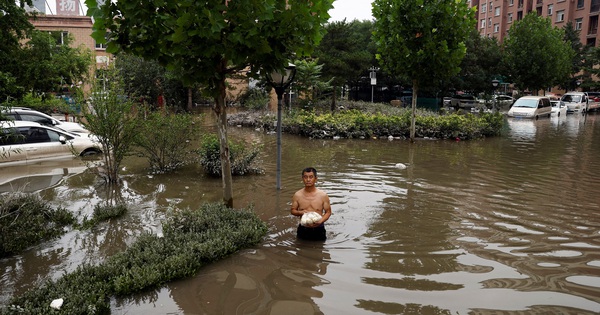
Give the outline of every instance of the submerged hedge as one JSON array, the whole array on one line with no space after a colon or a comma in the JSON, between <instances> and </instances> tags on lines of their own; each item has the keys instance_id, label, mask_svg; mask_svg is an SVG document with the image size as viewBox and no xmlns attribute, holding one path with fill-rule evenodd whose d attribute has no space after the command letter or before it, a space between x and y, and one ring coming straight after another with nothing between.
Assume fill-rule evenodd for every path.
<instances>
[{"instance_id":1,"label":"submerged hedge","mask_svg":"<svg viewBox=\"0 0 600 315\"><path fill-rule=\"evenodd\" d=\"M318 113L314 111L300 110L285 116L282 123L282 132L314 138L332 138L336 137L347 138L397 137L406 139L410 137L411 114L410 110L406 110L393 114L372 113L355 109L338 111L333 113ZM465 140L496 136L500 134L504 123L504 118L501 113L451 114L442 115L433 113L416 115L415 124L415 137L420 138L453 139L461 139ZM261 125L267 129L274 128L273 116L262 116Z\"/></svg>"},{"instance_id":2,"label":"submerged hedge","mask_svg":"<svg viewBox=\"0 0 600 315\"><path fill-rule=\"evenodd\" d=\"M198 210L177 210L168 217L163 224L163 235L145 234L141 235L136 242L125 251L109 258L99 266L84 265L55 281L48 281L43 285L11 300L8 306L0 307L0 314L52 314L56 311L50 307L51 300L61 298L65 300L59 312L65 314L110 314L110 297L123 296L149 289L157 288L172 280L193 276L204 265L223 258L239 250L259 243L267 232L267 226L252 211L230 209L219 203L202 205Z\"/></svg>"}]
</instances>

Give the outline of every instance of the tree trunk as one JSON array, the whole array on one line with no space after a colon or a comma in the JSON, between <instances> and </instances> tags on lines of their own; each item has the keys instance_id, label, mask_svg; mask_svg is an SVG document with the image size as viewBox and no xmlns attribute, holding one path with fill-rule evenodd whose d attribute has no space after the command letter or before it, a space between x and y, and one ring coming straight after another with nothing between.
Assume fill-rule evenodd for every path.
<instances>
[{"instance_id":1,"label":"tree trunk","mask_svg":"<svg viewBox=\"0 0 600 315\"><path fill-rule=\"evenodd\" d=\"M227 117L225 100L226 92L225 76L223 76L218 87L218 96L215 97L215 103L213 109L215 113L217 120L218 135L220 142L220 152L221 168L223 191L223 201L226 206L233 209L233 197L232 180L230 160L230 153L228 144L227 129Z\"/></svg>"},{"instance_id":2,"label":"tree trunk","mask_svg":"<svg viewBox=\"0 0 600 315\"><path fill-rule=\"evenodd\" d=\"M417 80L413 80L413 84L412 105L411 125L410 130L410 141L413 142L415 141L415 136L416 122L415 124L416 116L416 108L418 89L418 84Z\"/></svg>"},{"instance_id":3,"label":"tree trunk","mask_svg":"<svg viewBox=\"0 0 600 315\"><path fill-rule=\"evenodd\" d=\"M193 107L193 102L192 104L193 98L193 91L191 87L189 87L188 90L187 108L187 111L190 112L192 111Z\"/></svg>"},{"instance_id":4,"label":"tree trunk","mask_svg":"<svg viewBox=\"0 0 600 315\"><path fill-rule=\"evenodd\" d=\"M331 112L333 113L335 111L336 107L336 97L337 85L334 85L333 88L333 93L331 105Z\"/></svg>"}]
</instances>

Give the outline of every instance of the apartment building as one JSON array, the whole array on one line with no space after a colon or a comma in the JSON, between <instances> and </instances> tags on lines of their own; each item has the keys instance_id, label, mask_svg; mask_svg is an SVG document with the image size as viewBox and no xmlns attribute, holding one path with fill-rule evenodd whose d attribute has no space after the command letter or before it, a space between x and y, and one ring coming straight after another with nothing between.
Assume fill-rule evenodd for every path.
<instances>
[{"instance_id":1,"label":"apartment building","mask_svg":"<svg viewBox=\"0 0 600 315\"><path fill-rule=\"evenodd\" d=\"M538 15L550 18L554 26L561 28L571 21L576 30L580 30L580 40L583 45L596 46L598 42L598 22L600 10L600 0L471 0L470 6L478 8L477 17L477 28L482 36L496 37L500 43L507 35L508 30L514 22L520 20L527 14L535 11Z\"/></svg>"}]
</instances>

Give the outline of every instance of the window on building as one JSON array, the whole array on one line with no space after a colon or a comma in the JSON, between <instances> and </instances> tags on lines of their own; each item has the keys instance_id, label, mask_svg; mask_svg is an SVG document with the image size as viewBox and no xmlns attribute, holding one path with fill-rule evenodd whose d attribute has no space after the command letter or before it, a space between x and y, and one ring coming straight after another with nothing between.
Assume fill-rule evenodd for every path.
<instances>
[{"instance_id":1,"label":"window on building","mask_svg":"<svg viewBox=\"0 0 600 315\"><path fill-rule=\"evenodd\" d=\"M55 40L57 45L62 45L67 44L68 40L69 32L67 31L50 31L49 33Z\"/></svg>"},{"instance_id":2,"label":"window on building","mask_svg":"<svg viewBox=\"0 0 600 315\"><path fill-rule=\"evenodd\" d=\"M489 29L492 25L492 18L489 18L488 21L488 25L487 25Z\"/></svg>"},{"instance_id":3,"label":"window on building","mask_svg":"<svg viewBox=\"0 0 600 315\"><path fill-rule=\"evenodd\" d=\"M522 20L523 16L523 12L521 11L519 12L517 12L517 21L518 21Z\"/></svg>"},{"instance_id":4,"label":"window on building","mask_svg":"<svg viewBox=\"0 0 600 315\"><path fill-rule=\"evenodd\" d=\"M514 4L514 0L509 0L509 6L513 6Z\"/></svg>"},{"instance_id":5,"label":"window on building","mask_svg":"<svg viewBox=\"0 0 600 315\"><path fill-rule=\"evenodd\" d=\"M484 2L481 6L481 13L485 13L487 10L487 4L485 3Z\"/></svg>"},{"instance_id":6,"label":"window on building","mask_svg":"<svg viewBox=\"0 0 600 315\"><path fill-rule=\"evenodd\" d=\"M588 38L586 42L586 45L590 47L595 47L596 45L596 39L594 38Z\"/></svg>"},{"instance_id":7,"label":"window on building","mask_svg":"<svg viewBox=\"0 0 600 315\"><path fill-rule=\"evenodd\" d=\"M101 43L95 42L95 48L97 49L101 49L103 50L107 48L107 44L105 43ZM108 38L109 33L106 33L105 38Z\"/></svg>"},{"instance_id":8,"label":"window on building","mask_svg":"<svg viewBox=\"0 0 600 315\"><path fill-rule=\"evenodd\" d=\"M486 22L486 20L485 19L481 19L480 26L480 28L485 28Z\"/></svg>"},{"instance_id":9,"label":"window on building","mask_svg":"<svg viewBox=\"0 0 600 315\"><path fill-rule=\"evenodd\" d=\"M598 24L598 17L597 15L595 16L591 16L589 19L588 35L593 35L597 34Z\"/></svg>"},{"instance_id":10,"label":"window on building","mask_svg":"<svg viewBox=\"0 0 600 315\"><path fill-rule=\"evenodd\" d=\"M494 25L494 33L498 33L500 29L500 25L497 23L495 24Z\"/></svg>"},{"instance_id":11,"label":"window on building","mask_svg":"<svg viewBox=\"0 0 600 315\"><path fill-rule=\"evenodd\" d=\"M590 13L592 13L600 11L600 0L592 0L591 2L590 9ZM583 3L582 6L583 8Z\"/></svg>"},{"instance_id":12,"label":"window on building","mask_svg":"<svg viewBox=\"0 0 600 315\"><path fill-rule=\"evenodd\" d=\"M575 20L575 30L580 30L582 29L583 19L581 18L579 18Z\"/></svg>"},{"instance_id":13,"label":"window on building","mask_svg":"<svg viewBox=\"0 0 600 315\"><path fill-rule=\"evenodd\" d=\"M496 7L494 13L495 11L494 15L496 16L500 16L500 9L501 9L500 7Z\"/></svg>"},{"instance_id":14,"label":"window on building","mask_svg":"<svg viewBox=\"0 0 600 315\"><path fill-rule=\"evenodd\" d=\"M508 23L511 23L513 20L513 13L508 13L507 18Z\"/></svg>"},{"instance_id":15,"label":"window on building","mask_svg":"<svg viewBox=\"0 0 600 315\"><path fill-rule=\"evenodd\" d=\"M523 0L518 0L518 8L522 8L523 6Z\"/></svg>"},{"instance_id":16,"label":"window on building","mask_svg":"<svg viewBox=\"0 0 600 315\"><path fill-rule=\"evenodd\" d=\"M556 12L556 22L563 22L564 20L565 15L565 11L563 10L561 10Z\"/></svg>"},{"instance_id":17,"label":"window on building","mask_svg":"<svg viewBox=\"0 0 600 315\"><path fill-rule=\"evenodd\" d=\"M547 15L550 16L553 14L553 4L549 4L548 7Z\"/></svg>"},{"instance_id":18,"label":"window on building","mask_svg":"<svg viewBox=\"0 0 600 315\"><path fill-rule=\"evenodd\" d=\"M577 0L577 9L582 9L584 6L584 0Z\"/></svg>"}]
</instances>

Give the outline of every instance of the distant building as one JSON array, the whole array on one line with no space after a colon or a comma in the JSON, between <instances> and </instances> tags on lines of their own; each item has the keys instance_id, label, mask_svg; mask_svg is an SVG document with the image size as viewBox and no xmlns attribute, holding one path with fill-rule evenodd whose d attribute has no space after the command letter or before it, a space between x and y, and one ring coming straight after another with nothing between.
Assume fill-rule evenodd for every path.
<instances>
[{"instance_id":1,"label":"distant building","mask_svg":"<svg viewBox=\"0 0 600 315\"><path fill-rule=\"evenodd\" d=\"M598 41L598 24L600 9L600 0L523 0L470 0L470 6L478 8L477 15L477 29L482 36L491 37L496 37L500 43L502 42L513 22L520 20L528 13L534 12L543 17L550 17L554 26L561 28L571 21L575 29L580 31L580 40L582 44L590 46L596 46Z\"/></svg>"}]
</instances>

